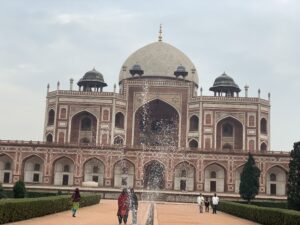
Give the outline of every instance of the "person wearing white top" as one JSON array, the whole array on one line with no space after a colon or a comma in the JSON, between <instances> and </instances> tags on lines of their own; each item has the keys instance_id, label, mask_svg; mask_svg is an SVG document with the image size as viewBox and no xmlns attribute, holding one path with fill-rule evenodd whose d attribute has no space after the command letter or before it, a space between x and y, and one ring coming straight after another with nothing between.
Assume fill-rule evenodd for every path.
<instances>
[{"instance_id":1,"label":"person wearing white top","mask_svg":"<svg viewBox=\"0 0 300 225\"><path fill-rule=\"evenodd\" d=\"M219 198L216 193L215 193L213 197L212 198L212 202L213 214L216 214L217 212L217 207L219 203Z\"/></svg>"},{"instance_id":2,"label":"person wearing white top","mask_svg":"<svg viewBox=\"0 0 300 225\"><path fill-rule=\"evenodd\" d=\"M197 198L197 205L198 203L200 213L204 213L203 212L204 198L200 192L200 194Z\"/></svg>"}]
</instances>

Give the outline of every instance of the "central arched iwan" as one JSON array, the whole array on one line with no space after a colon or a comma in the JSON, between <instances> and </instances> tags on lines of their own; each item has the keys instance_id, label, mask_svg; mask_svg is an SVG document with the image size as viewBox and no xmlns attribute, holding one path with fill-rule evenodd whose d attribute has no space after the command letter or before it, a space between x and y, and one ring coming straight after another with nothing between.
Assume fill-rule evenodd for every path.
<instances>
[{"instance_id":1,"label":"central arched iwan","mask_svg":"<svg viewBox=\"0 0 300 225\"><path fill-rule=\"evenodd\" d=\"M135 114L134 142L135 145L145 144L149 146L178 146L179 117L178 113L175 108L168 104L163 101L157 99L147 103L139 108Z\"/></svg>"}]
</instances>

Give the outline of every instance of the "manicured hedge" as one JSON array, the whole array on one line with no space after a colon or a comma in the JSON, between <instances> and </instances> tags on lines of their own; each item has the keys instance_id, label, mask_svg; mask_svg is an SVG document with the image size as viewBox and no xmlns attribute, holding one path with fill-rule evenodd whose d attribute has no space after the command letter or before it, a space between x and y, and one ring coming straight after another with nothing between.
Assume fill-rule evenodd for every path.
<instances>
[{"instance_id":1,"label":"manicured hedge","mask_svg":"<svg viewBox=\"0 0 300 225\"><path fill-rule=\"evenodd\" d=\"M0 224L23 220L35 217L37 217L68 210L71 208L70 196L52 196L54 197L49 197L17 199L8 199L0 200ZM83 194L81 198L80 207L90 206L91 205L98 204L100 201L100 195L90 194Z\"/></svg>"},{"instance_id":2,"label":"manicured hedge","mask_svg":"<svg viewBox=\"0 0 300 225\"><path fill-rule=\"evenodd\" d=\"M274 208L287 209L287 202L285 201L251 201L251 205L254 205L263 207ZM242 201L244 202L240 201L242 202L236 202L238 203L247 204L249 203Z\"/></svg>"},{"instance_id":3,"label":"manicured hedge","mask_svg":"<svg viewBox=\"0 0 300 225\"><path fill-rule=\"evenodd\" d=\"M256 222L261 224L268 225L300 225L300 212L292 210L273 208L261 207L259 206L242 204L234 202L227 202L225 201L220 203L220 210L230 214Z\"/></svg>"},{"instance_id":4,"label":"manicured hedge","mask_svg":"<svg viewBox=\"0 0 300 225\"><path fill-rule=\"evenodd\" d=\"M26 198L32 198L45 197L61 195L65 195L68 193L60 193L60 195L57 191L57 193L53 192L26 192ZM5 190L1 193L3 194L3 198L14 198L14 194L12 190Z\"/></svg>"}]
</instances>

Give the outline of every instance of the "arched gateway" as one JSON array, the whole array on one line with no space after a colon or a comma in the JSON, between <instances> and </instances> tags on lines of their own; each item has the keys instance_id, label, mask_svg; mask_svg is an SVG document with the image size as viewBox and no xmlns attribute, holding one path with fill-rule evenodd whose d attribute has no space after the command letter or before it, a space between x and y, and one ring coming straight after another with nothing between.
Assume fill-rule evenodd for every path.
<instances>
[{"instance_id":1,"label":"arched gateway","mask_svg":"<svg viewBox=\"0 0 300 225\"><path fill-rule=\"evenodd\" d=\"M165 185L165 168L163 164L157 161L150 161L144 168L144 188L149 189L164 189Z\"/></svg>"},{"instance_id":2,"label":"arched gateway","mask_svg":"<svg viewBox=\"0 0 300 225\"><path fill-rule=\"evenodd\" d=\"M179 118L178 112L170 105L158 99L156 99L140 107L135 114L135 124L134 141L135 145L139 145L144 144L148 146L178 146Z\"/></svg>"}]
</instances>

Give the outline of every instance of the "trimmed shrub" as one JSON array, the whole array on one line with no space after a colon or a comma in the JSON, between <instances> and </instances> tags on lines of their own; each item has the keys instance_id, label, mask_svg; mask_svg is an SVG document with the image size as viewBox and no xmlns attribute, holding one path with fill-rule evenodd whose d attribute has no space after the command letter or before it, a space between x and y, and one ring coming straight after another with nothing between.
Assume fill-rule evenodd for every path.
<instances>
[{"instance_id":1,"label":"trimmed shrub","mask_svg":"<svg viewBox=\"0 0 300 225\"><path fill-rule=\"evenodd\" d=\"M68 210L71 208L70 196L65 196L61 196L45 197L38 198L22 199L6 199L0 201L0 224L29 219L63 211ZM100 195L82 194L80 203L80 207L90 206L91 205L98 204L100 201Z\"/></svg>"},{"instance_id":2,"label":"trimmed shrub","mask_svg":"<svg viewBox=\"0 0 300 225\"><path fill-rule=\"evenodd\" d=\"M300 175L299 171L300 163L300 142L296 142L295 144L294 142L294 149L290 152L291 159L289 163L288 184L287 183L288 208L298 210L300 210L300 190L299 186L300 182Z\"/></svg>"},{"instance_id":3,"label":"trimmed shrub","mask_svg":"<svg viewBox=\"0 0 300 225\"><path fill-rule=\"evenodd\" d=\"M262 207L253 205L236 203L237 202L228 202L220 202L220 210L233 215L253 221L261 224L268 225L300 225L300 212L292 210L273 208Z\"/></svg>"},{"instance_id":4,"label":"trimmed shrub","mask_svg":"<svg viewBox=\"0 0 300 225\"><path fill-rule=\"evenodd\" d=\"M287 202L285 201L253 201L252 200L251 205L261 206L262 207L274 208L287 209ZM240 201L238 201L235 203L248 204L248 202Z\"/></svg>"},{"instance_id":5,"label":"trimmed shrub","mask_svg":"<svg viewBox=\"0 0 300 225\"><path fill-rule=\"evenodd\" d=\"M14 198L24 198L26 194L25 182L24 184L24 182L19 180L19 181L16 182L13 188L14 196Z\"/></svg>"},{"instance_id":6,"label":"trimmed shrub","mask_svg":"<svg viewBox=\"0 0 300 225\"><path fill-rule=\"evenodd\" d=\"M261 173L259 169L256 165L255 161L252 155L249 153L247 162L246 163L241 174L240 179L239 193L241 197L249 202L258 194L259 188L259 181L260 173Z\"/></svg>"},{"instance_id":7,"label":"trimmed shrub","mask_svg":"<svg viewBox=\"0 0 300 225\"><path fill-rule=\"evenodd\" d=\"M0 185L0 199L4 197L5 195L4 196L4 192L1 182Z\"/></svg>"},{"instance_id":8,"label":"trimmed shrub","mask_svg":"<svg viewBox=\"0 0 300 225\"><path fill-rule=\"evenodd\" d=\"M27 192L26 195L27 198L37 198L44 197L57 196L57 195L56 193L46 192Z\"/></svg>"},{"instance_id":9,"label":"trimmed shrub","mask_svg":"<svg viewBox=\"0 0 300 225\"><path fill-rule=\"evenodd\" d=\"M28 198L37 198L42 197L57 196L58 194L59 193L49 192L27 192L26 190L26 193L25 197ZM3 190L3 194L4 198L14 198L14 192L11 190ZM67 195L67 193L60 193L60 195Z\"/></svg>"}]
</instances>

